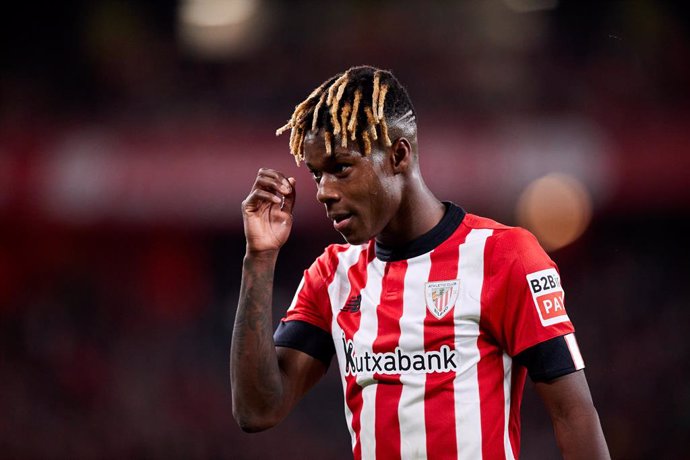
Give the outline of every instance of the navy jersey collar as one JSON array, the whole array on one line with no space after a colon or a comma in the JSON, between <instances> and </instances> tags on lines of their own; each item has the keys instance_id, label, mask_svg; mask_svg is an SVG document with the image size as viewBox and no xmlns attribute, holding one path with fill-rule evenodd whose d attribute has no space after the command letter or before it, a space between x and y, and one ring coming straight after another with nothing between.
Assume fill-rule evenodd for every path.
<instances>
[{"instance_id":1,"label":"navy jersey collar","mask_svg":"<svg viewBox=\"0 0 690 460\"><path fill-rule=\"evenodd\" d=\"M446 211L440 222L434 227L426 233L411 241L401 246L391 247L375 241L375 253L377 258L385 262L389 262L413 258L428 252L432 250L451 236L461 223L466 213L463 209L451 202L442 202L446 207Z\"/></svg>"}]
</instances>

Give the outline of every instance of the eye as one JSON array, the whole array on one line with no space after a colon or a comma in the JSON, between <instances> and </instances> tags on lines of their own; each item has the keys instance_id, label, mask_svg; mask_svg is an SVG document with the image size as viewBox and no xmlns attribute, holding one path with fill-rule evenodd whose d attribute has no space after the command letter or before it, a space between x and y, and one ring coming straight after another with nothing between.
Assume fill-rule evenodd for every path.
<instances>
[{"instance_id":1,"label":"eye","mask_svg":"<svg viewBox=\"0 0 690 460\"><path fill-rule=\"evenodd\" d=\"M337 175L343 177L341 176L347 175L350 169L351 165L343 163L337 163L333 168L333 174Z\"/></svg>"},{"instance_id":2,"label":"eye","mask_svg":"<svg viewBox=\"0 0 690 460\"><path fill-rule=\"evenodd\" d=\"M314 170L310 170L312 175L314 179L317 183L320 181L322 174L320 171Z\"/></svg>"}]
</instances>

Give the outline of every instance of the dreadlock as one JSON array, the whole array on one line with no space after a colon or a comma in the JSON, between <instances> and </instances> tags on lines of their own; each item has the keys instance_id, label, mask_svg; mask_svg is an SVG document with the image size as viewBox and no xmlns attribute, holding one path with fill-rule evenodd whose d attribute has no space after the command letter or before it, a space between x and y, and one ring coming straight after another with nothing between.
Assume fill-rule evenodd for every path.
<instances>
[{"instance_id":1,"label":"dreadlock","mask_svg":"<svg viewBox=\"0 0 690 460\"><path fill-rule=\"evenodd\" d=\"M390 72L369 66L350 67L350 69L331 78L320 85L303 101L297 105L291 117L285 125L276 131L277 136L290 129L290 150L298 165L304 158L302 147L305 135L309 132L324 130L325 151L330 155L333 151L333 142L339 140L342 147L347 147L348 141L357 142L365 156L371 153L372 141L382 142L386 146L392 145L388 132L388 126L402 119L415 120L416 114L406 90Z\"/></svg>"}]
</instances>

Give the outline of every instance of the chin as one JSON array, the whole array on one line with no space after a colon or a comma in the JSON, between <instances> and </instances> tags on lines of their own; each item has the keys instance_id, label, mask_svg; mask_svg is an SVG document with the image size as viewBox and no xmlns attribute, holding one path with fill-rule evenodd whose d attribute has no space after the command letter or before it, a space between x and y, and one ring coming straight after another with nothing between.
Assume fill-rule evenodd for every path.
<instances>
[{"instance_id":1,"label":"chin","mask_svg":"<svg viewBox=\"0 0 690 460\"><path fill-rule=\"evenodd\" d=\"M353 234L347 235L341 233L341 235L347 243L351 244L352 245L359 245L367 243L371 238L372 237L366 237L361 235L357 235Z\"/></svg>"}]
</instances>

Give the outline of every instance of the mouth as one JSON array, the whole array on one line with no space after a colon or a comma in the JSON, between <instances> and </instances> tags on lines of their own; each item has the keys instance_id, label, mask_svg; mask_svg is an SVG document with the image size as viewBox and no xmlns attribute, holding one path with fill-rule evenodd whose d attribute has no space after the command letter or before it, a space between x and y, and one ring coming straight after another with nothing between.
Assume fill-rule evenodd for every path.
<instances>
[{"instance_id":1,"label":"mouth","mask_svg":"<svg viewBox=\"0 0 690 460\"><path fill-rule=\"evenodd\" d=\"M336 231L341 232L346 229L346 228L350 223L354 214L348 213L339 213L337 214L329 215L329 218L333 221L333 225Z\"/></svg>"}]
</instances>

